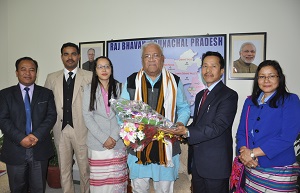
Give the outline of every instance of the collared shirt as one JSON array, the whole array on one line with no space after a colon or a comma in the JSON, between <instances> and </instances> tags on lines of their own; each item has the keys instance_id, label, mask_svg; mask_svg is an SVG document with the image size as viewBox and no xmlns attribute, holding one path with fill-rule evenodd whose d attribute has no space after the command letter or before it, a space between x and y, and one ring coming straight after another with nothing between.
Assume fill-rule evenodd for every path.
<instances>
[{"instance_id":1,"label":"collared shirt","mask_svg":"<svg viewBox=\"0 0 300 193\"><path fill-rule=\"evenodd\" d=\"M261 101L263 96L264 96L264 92L261 92L257 100L259 105L263 104L262 103ZM275 91L267 97L264 98L264 104L274 95L276 91Z\"/></svg>"},{"instance_id":2,"label":"collared shirt","mask_svg":"<svg viewBox=\"0 0 300 193\"><path fill-rule=\"evenodd\" d=\"M65 68L64 69L64 75L66 82L69 76L68 72L69 74L70 71ZM71 71L72 72L73 72L72 76L72 80L74 78L77 72L78 68L77 66L76 68Z\"/></svg>"},{"instance_id":3,"label":"collared shirt","mask_svg":"<svg viewBox=\"0 0 300 193\"><path fill-rule=\"evenodd\" d=\"M221 79L218 81L217 81L210 86L208 87L206 87L209 91L208 95L211 91L212 91L215 86L221 81L223 80Z\"/></svg>"},{"instance_id":4,"label":"collared shirt","mask_svg":"<svg viewBox=\"0 0 300 193\"><path fill-rule=\"evenodd\" d=\"M208 93L207 96L219 82L223 80L221 78L220 80L214 83L210 86L208 87L206 86L204 90L207 89L208 89ZM202 99L201 97L201 100L199 104L199 106L200 106ZM199 108L199 107L198 106L198 108Z\"/></svg>"},{"instance_id":5,"label":"collared shirt","mask_svg":"<svg viewBox=\"0 0 300 193\"><path fill-rule=\"evenodd\" d=\"M29 92L30 101L31 103L34 89L34 84L30 85L31 86L26 86L20 83L19 84L22 95L24 101L25 100L26 90L25 92L24 88L27 87L29 88L28 94Z\"/></svg>"},{"instance_id":6,"label":"collared shirt","mask_svg":"<svg viewBox=\"0 0 300 193\"><path fill-rule=\"evenodd\" d=\"M145 73L143 74L145 74L147 79L151 85L152 86L152 90L153 92L153 88L156 82L160 79L161 75L161 72L160 75L158 75L154 81Z\"/></svg>"}]
</instances>

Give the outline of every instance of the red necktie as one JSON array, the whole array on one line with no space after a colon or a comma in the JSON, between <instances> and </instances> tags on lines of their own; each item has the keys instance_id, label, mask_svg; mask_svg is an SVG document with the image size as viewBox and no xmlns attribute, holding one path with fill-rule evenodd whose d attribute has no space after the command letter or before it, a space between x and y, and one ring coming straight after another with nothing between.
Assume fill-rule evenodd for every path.
<instances>
[{"instance_id":1,"label":"red necktie","mask_svg":"<svg viewBox=\"0 0 300 193\"><path fill-rule=\"evenodd\" d=\"M201 102L198 110L198 115L200 111L200 110L204 103L207 97L209 91L207 88L204 92L204 94L203 94Z\"/></svg>"}]
</instances>

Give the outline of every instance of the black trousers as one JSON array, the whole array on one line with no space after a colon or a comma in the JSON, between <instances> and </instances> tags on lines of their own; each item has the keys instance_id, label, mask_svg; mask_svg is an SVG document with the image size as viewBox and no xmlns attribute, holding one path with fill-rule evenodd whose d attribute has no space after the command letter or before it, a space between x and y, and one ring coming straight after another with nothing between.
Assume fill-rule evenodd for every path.
<instances>
[{"instance_id":1,"label":"black trousers","mask_svg":"<svg viewBox=\"0 0 300 193\"><path fill-rule=\"evenodd\" d=\"M192 169L192 183L193 193L229 193L229 178L221 179L211 179L200 177L196 170L197 169Z\"/></svg>"},{"instance_id":2,"label":"black trousers","mask_svg":"<svg viewBox=\"0 0 300 193\"><path fill-rule=\"evenodd\" d=\"M27 193L29 189L31 193L44 193L46 188L46 176L47 172L48 160L38 161L34 160L33 157L33 150L34 149L30 148L26 150L26 159L24 163L20 165L12 165L6 164L9 183L11 193Z\"/></svg>"}]
</instances>

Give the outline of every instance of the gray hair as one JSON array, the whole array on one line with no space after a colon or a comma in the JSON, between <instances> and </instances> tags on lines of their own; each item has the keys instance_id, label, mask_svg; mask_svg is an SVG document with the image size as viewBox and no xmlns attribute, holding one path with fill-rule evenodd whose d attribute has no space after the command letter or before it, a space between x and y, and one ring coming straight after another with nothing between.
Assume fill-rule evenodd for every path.
<instances>
[{"instance_id":1,"label":"gray hair","mask_svg":"<svg viewBox=\"0 0 300 193\"><path fill-rule=\"evenodd\" d=\"M252 45L254 48L256 52L256 48L255 45L251 42L245 42L241 45L240 50L241 53L242 51L242 49L247 45Z\"/></svg>"},{"instance_id":2,"label":"gray hair","mask_svg":"<svg viewBox=\"0 0 300 193\"><path fill-rule=\"evenodd\" d=\"M150 45L154 45L158 47L161 52L162 56L163 54L163 48L157 43L153 41L149 41L147 42L142 45L142 50L141 48L142 52L142 56L143 55L145 48L149 46Z\"/></svg>"},{"instance_id":3,"label":"gray hair","mask_svg":"<svg viewBox=\"0 0 300 193\"><path fill-rule=\"evenodd\" d=\"M94 50L93 51L95 54L95 49L93 48L89 48L87 52L87 54L90 50Z\"/></svg>"}]
</instances>

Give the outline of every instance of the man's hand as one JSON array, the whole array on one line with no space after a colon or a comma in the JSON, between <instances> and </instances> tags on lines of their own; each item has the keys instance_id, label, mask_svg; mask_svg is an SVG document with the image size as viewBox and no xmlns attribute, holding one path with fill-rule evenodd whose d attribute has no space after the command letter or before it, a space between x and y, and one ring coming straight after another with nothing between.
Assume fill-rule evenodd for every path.
<instances>
[{"instance_id":1,"label":"man's hand","mask_svg":"<svg viewBox=\"0 0 300 193\"><path fill-rule=\"evenodd\" d=\"M38 138L32 134L27 135L33 140L35 141L34 145L35 144L38 142Z\"/></svg>"},{"instance_id":2,"label":"man's hand","mask_svg":"<svg viewBox=\"0 0 300 193\"><path fill-rule=\"evenodd\" d=\"M159 130L169 134L177 135L178 136L185 135L187 130L187 128L183 126L183 123L182 126L178 125L175 129L173 128L159 128Z\"/></svg>"},{"instance_id":3,"label":"man's hand","mask_svg":"<svg viewBox=\"0 0 300 193\"><path fill-rule=\"evenodd\" d=\"M184 126L178 126L178 127L174 129L174 134L181 136L179 135L185 135L188 129Z\"/></svg>"},{"instance_id":4,"label":"man's hand","mask_svg":"<svg viewBox=\"0 0 300 193\"><path fill-rule=\"evenodd\" d=\"M38 140L33 134L30 134L24 138L20 143L23 147L27 148L31 148L31 147L35 146Z\"/></svg>"}]
</instances>

